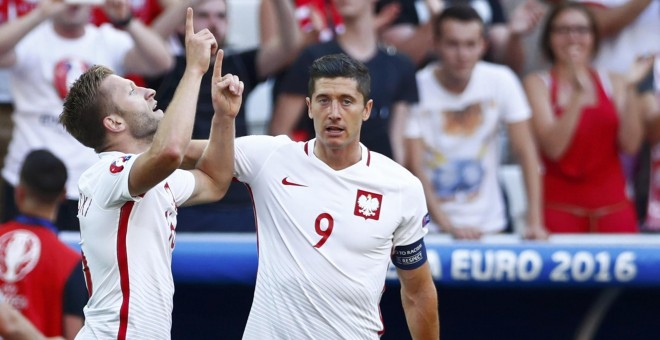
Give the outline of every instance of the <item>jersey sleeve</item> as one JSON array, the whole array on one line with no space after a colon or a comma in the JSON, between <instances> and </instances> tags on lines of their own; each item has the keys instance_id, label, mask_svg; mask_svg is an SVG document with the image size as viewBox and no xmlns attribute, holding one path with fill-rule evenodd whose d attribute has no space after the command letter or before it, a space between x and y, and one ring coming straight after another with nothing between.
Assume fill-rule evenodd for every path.
<instances>
[{"instance_id":1,"label":"jersey sleeve","mask_svg":"<svg viewBox=\"0 0 660 340\"><path fill-rule=\"evenodd\" d=\"M403 216L401 223L394 233L393 247L405 246L416 242L423 238L428 232L427 224L429 220L428 215L426 201L421 183L417 178L413 178L403 189L401 200Z\"/></svg>"},{"instance_id":2,"label":"jersey sleeve","mask_svg":"<svg viewBox=\"0 0 660 340\"><path fill-rule=\"evenodd\" d=\"M117 155L100 164L98 169L94 169L96 173L95 183L89 183L90 186L93 186L94 194L94 198L98 205L105 208L110 208L118 206L128 201L138 201L142 198L138 196L131 196L128 184L129 175L132 167L139 155Z\"/></svg>"},{"instance_id":3,"label":"jersey sleeve","mask_svg":"<svg viewBox=\"0 0 660 340\"><path fill-rule=\"evenodd\" d=\"M514 123L526 120L531 117L531 109L528 102L521 84L513 72L508 67L502 67L502 73L499 78L501 82L498 88L501 89L499 101L502 104L501 109L503 110L502 115L505 123Z\"/></svg>"},{"instance_id":4,"label":"jersey sleeve","mask_svg":"<svg viewBox=\"0 0 660 340\"><path fill-rule=\"evenodd\" d=\"M177 206L181 206L183 203L189 199L193 192L196 184L195 178L192 172L184 170L175 170L167 179L168 184L171 191L174 197Z\"/></svg>"},{"instance_id":5,"label":"jersey sleeve","mask_svg":"<svg viewBox=\"0 0 660 340\"><path fill-rule=\"evenodd\" d=\"M277 136L254 135L237 138L235 142L235 177L242 182L249 183L254 180L263 168L269 157L276 149L285 144L293 142L288 136L284 135Z\"/></svg>"}]
</instances>

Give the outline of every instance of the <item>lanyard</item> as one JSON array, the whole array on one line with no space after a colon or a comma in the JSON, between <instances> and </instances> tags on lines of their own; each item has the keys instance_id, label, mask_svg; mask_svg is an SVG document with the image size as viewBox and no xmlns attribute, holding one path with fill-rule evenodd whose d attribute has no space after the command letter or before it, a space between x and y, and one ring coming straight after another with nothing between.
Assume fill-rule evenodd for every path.
<instances>
[{"instance_id":1,"label":"lanyard","mask_svg":"<svg viewBox=\"0 0 660 340\"><path fill-rule=\"evenodd\" d=\"M15 219L17 222L28 225L36 225L45 227L49 229L55 233L56 235L58 232L58 228L49 220L48 219L31 216L23 215L18 215Z\"/></svg>"}]
</instances>

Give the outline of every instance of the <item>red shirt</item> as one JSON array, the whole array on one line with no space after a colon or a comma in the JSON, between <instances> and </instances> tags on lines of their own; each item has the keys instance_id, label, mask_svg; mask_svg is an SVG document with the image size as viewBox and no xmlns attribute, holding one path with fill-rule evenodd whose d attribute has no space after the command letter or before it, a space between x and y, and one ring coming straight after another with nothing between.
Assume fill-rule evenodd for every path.
<instances>
[{"instance_id":1,"label":"red shirt","mask_svg":"<svg viewBox=\"0 0 660 340\"><path fill-rule=\"evenodd\" d=\"M73 270L82 270L76 266L81 262L81 255L59 240L56 234L46 226L22 224L16 221L11 221L0 225L0 292L6 301L19 310L24 315L47 337L63 335L63 298L65 285Z\"/></svg>"}]
</instances>

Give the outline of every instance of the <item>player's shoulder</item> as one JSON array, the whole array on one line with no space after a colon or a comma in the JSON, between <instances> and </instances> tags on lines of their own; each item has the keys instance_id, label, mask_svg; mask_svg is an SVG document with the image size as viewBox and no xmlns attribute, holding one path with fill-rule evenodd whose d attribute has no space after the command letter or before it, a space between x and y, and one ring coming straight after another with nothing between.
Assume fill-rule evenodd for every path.
<instances>
[{"instance_id":1,"label":"player's shoulder","mask_svg":"<svg viewBox=\"0 0 660 340\"><path fill-rule=\"evenodd\" d=\"M238 152L250 157L264 158L277 152L282 152L290 150L292 148L302 148L303 142L298 142L291 140L290 136L284 135L273 136L267 135L249 135L247 136L240 137L235 140L235 147Z\"/></svg>"},{"instance_id":2,"label":"player's shoulder","mask_svg":"<svg viewBox=\"0 0 660 340\"><path fill-rule=\"evenodd\" d=\"M132 154L127 154L119 152L105 152L100 154L99 155L99 160L82 173L80 179L81 183L86 180L96 181L100 177L107 174L113 175L120 174L127 168L127 163L134 160L138 155Z\"/></svg>"},{"instance_id":3,"label":"player's shoulder","mask_svg":"<svg viewBox=\"0 0 660 340\"><path fill-rule=\"evenodd\" d=\"M263 147L278 148L287 145L291 145L296 143L286 135L280 135L276 136L266 135L247 135L235 139L235 145L242 147Z\"/></svg>"}]
</instances>

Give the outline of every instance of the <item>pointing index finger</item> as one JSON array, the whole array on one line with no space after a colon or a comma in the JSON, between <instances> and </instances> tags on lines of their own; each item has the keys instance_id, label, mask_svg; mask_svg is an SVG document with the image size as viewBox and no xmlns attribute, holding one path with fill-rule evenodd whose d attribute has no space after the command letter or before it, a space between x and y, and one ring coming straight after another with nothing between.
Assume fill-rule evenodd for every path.
<instances>
[{"instance_id":1,"label":"pointing index finger","mask_svg":"<svg viewBox=\"0 0 660 340\"><path fill-rule=\"evenodd\" d=\"M212 78L215 83L216 81L216 83L220 81L222 76L222 66L224 53L223 49L218 49L214 66L213 74Z\"/></svg>"},{"instance_id":2,"label":"pointing index finger","mask_svg":"<svg viewBox=\"0 0 660 340\"><path fill-rule=\"evenodd\" d=\"M193 11L191 7L189 7L187 8L186 19L186 36L191 36L194 34L193 23Z\"/></svg>"}]
</instances>

